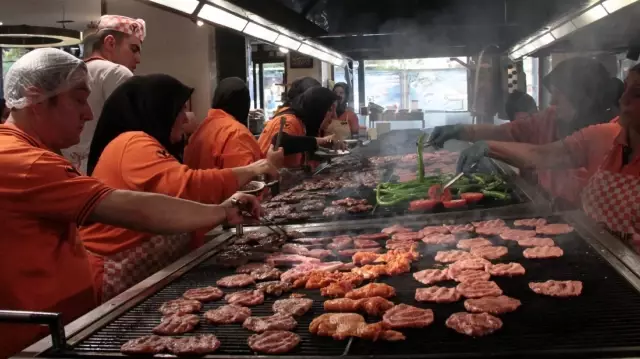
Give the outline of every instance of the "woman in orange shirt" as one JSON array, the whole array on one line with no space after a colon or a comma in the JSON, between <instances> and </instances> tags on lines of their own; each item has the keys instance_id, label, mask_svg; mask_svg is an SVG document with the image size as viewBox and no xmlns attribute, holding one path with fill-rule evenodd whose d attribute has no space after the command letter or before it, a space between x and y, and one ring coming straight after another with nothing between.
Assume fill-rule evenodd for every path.
<instances>
[{"instance_id":1,"label":"woman in orange shirt","mask_svg":"<svg viewBox=\"0 0 640 359\"><path fill-rule=\"evenodd\" d=\"M247 166L228 169L194 170L180 163L175 158L182 150L175 144L180 143L183 134L182 127L186 120L185 105L193 90L168 75L151 75L132 78L116 89L106 102L93 139L88 162L88 173L112 188L158 193L204 203L220 203L253 178L262 174L277 175L277 169L264 159ZM190 237L188 233L172 236L155 235L102 224L94 224L81 229L81 238L90 255L89 259L94 271L94 280L104 302L159 270L184 254L190 249Z\"/></svg>"},{"instance_id":2,"label":"woman in orange shirt","mask_svg":"<svg viewBox=\"0 0 640 359\"><path fill-rule=\"evenodd\" d=\"M338 101L336 109L336 117L323 125L323 135L335 135L337 139L348 139L358 135L359 131L359 120L355 112L348 108L349 88L347 84L340 82L334 85L333 91L338 97Z\"/></svg>"}]
</instances>

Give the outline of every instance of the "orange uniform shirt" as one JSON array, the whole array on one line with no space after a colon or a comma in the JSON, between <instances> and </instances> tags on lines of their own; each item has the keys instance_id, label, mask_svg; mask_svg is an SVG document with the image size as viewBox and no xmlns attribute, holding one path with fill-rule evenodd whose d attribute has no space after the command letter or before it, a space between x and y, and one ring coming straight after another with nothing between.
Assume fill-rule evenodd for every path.
<instances>
[{"instance_id":1,"label":"orange uniform shirt","mask_svg":"<svg viewBox=\"0 0 640 359\"><path fill-rule=\"evenodd\" d=\"M185 150L184 157L185 164L194 169L229 168L246 166L263 158L262 152L256 140L247 127L243 125L230 115L220 109L210 109L207 117L192 135Z\"/></svg>"},{"instance_id":2,"label":"orange uniform shirt","mask_svg":"<svg viewBox=\"0 0 640 359\"><path fill-rule=\"evenodd\" d=\"M593 125L585 128L562 140L573 162L578 166L585 167L587 171L592 174L596 172L599 168L616 173L622 173L636 175L640 175L640 160L637 159L623 168L623 150L626 143L626 137L621 127L615 122L611 122L606 124Z\"/></svg>"},{"instance_id":3,"label":"orange uniform shirt","mask_svg":"<svg viewBox=\"0 0 640 359\"><path fill-rule=\"evenodd\" d=\"M259 138L258 142L262 155L265 156L272 145L272 140L274 136L278 134L280 126L280 120L283 116L286 120L283 132L293 136L305 136L306 132L304 125L301 120L292 114L276 114L271 120L267 122L263 131ZM284 166L290 168L295 168L300 167L303 163L303 154L294 154L285 156ZM284 111L288 108L283 108L280 112Z\"/></svg>"},{"instance_id":4,"label":"orange uniform shirt","mask_svg":"<svg viewBox=\"0 0 640 359\"><path fill-rule=\"evenodd\" d=\"M3 221L0 243L0 308L10 310L62 312L66 324L92 309L97 303L87 255L77 234L77 226L82 224L92 212L96 205L109 194L112 190L94 178L83 176L63 157L50 151L35 139L11 125L0 125L0 217ZM0 324L0 357L5 358L30 345L42 336L48 334L48 330L34 325L17 325Z\"/></svg>"}]
</instances>

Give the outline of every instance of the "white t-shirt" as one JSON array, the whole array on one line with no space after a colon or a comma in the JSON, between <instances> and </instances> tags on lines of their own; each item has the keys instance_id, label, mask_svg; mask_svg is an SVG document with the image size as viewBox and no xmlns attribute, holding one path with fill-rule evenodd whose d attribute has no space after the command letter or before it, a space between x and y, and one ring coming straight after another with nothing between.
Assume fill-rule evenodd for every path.
<instances>
[{"instance_id":1,"label":"white t-shirt","mask_svg":"<svg viewBox=\"0 0 640 359\"><path fill-rule=\"evenodd\" d=\"M81 173L86 174L88 157L92 139L105 102L110 95L117 87L128 79L134 75L127 67L105 60L99 59L93 59L87 63L88 72L90 77L89 84L91 91L88 101L93 113L93 121L85 122L79 144L62 151L64 155Z\"/></svg>"}]
</instances>

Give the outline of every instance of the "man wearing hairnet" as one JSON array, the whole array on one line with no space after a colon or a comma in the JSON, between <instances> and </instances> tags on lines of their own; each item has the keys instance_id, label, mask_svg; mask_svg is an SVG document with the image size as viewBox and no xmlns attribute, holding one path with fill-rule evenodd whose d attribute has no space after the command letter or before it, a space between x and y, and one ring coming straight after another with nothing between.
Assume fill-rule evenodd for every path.
<instances>
[{"instance_id":1,"label":"man wearing hairnet","mask_svg":"<svg viewBox=\"0 0 640 359\"><path fill-rule=\"evenodd\" d=\"M132 77L141 56L141 47L146 35L146 29L145 22L141 19L135 19L123 16L113 15L104 15L100 19L94 32L86 37L83 44L86 57L85 61L90 76L89 83L91 91L88 101L96 121L87 124L82 132L80 143L62 152L82 173L86 175L86 166L89 150L97 122L101 115L104 102L117 87L128 79Z\"/></svg>"},{"instance_id":2,"label":"man wearing hairnet","mask_svg":"<svg viewBox=\"0 0 640 359\"><path fill-rule=\"evenodd\" d=\"M81 175L70 162L59 154L61 150L78 143L83 127L92 120L92 113L87 100L90 93L87 67L85 63L62 51L55 49L36 49L25 55L12 66L5 77L4 92L7 107L11 110L8 120L0 128L0 217L4 219L0 241L0 308L10 310L61 312L65 324L94 308L95 298L92 276L85 251L77 234L77 227L87 222L99 222L152 233L166 234L190 232L200 228L213 227L223 223L235 224L242 222L242 216L229 200L219 205L206 205L156 194L111 189L94 178ZM0 323L0 358L8 357L32 343L48 332L36 326L14 326ZM231 197L240 201L256 216L261 215L259 203L253 196L238 194Z\"/></svg>"}]
</instances>

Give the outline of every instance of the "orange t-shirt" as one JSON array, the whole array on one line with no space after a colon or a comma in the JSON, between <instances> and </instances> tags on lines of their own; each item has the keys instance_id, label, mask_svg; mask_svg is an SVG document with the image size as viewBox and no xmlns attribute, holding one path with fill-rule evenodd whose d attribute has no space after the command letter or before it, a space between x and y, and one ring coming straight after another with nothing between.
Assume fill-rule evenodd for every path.
<instances>
[{"instance_id":1,"label":"orange t-shirt","mask_svg":"<svg viewBox=\"0 0 640 359\"><path fill-rule=\"evenodd\" d=\"M91 273L86 253L77 235L77 226L82 224L93 211L96 205L113 191L95 178L83 176L63 157L51 151L32 137L12 125L0 125L0 217L3 221L0 243L0 309L12 310L62 312L65 324L95 308L96 300ZM0 357L5 358L26 347L48 333L47 329L32 325L17 325L0 324Z\"/></svg>"},{"instance_id":2,"label":"orange t-shirt","mask_svg":"<svg viewBox=\"0 0 640 359\"><path fill-rule=\"evenodd\" d=\"M230 115L220 109L210 109L207 117L192 135L185 150L184 157L185 164L194 169L229 168L246 166L263 158L260 148L256 140L247 127L243 125Z\"/></svg>"},{"instance_id":3,"label":"orange t-shirt","mask_svg":"<svg viewBox=\"0 0 640 359\"><path fill-rule=\"evenodd\" d=\"M623 151L627 141L625 132L617 122L611 122L605 124L593 125L585 128L562 140L573 162L577 165L586 167L588 172L593 174L600 168L607 171L618 173L628 174L636 176L640 174L640 159L636 159L627 165L623 167Z\"/></svg>"},{"instance_id":4,"label":"orange t-shirt","mask_svg":"<svg viewBox=\"0 0 640 359\"><path fill-rule=\"evenodd\" d=\"M229 197L239 189L237 181L231 169L196 170L179 163L175 158L168 154L165 148L154 138L144 132L132 131L121 134L106 146L93 172L92 176L112 187L118 189L157 193L203 203L214 204L220 203ZM152 234L96 223L81 229L81 237L86 249L97 255L108 256L134 247L151 238Z\"/></svg>"},{"instance_id":5,"label":"orange t-shirt","mask_svg":"<svg viewBox=\"0 0 640 359\"><path fill-rule=\"evenodd\" d=\"M259 138L258 143L263 156L265 156L272 145L272 138L278 134L280 126L280 119L285 117L285 125L283 131L292 136L305 136L306 132L304 125L301 120L292 114L276 114L271 120L267 122L263 131ZM284 165L289 168L296 168L301 166L303 161L303 154L295 154L291 155L285 156ZM282 108L280 113L286 110L288 108Z\"/></svg>"}]
</instances>

